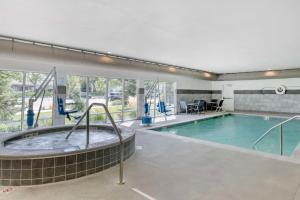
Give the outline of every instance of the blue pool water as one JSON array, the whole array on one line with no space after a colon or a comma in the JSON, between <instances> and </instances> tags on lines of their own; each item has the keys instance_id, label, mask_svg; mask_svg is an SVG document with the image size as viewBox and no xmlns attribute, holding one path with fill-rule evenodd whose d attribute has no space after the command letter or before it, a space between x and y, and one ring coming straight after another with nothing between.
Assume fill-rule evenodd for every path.
<instances>
[{"instance_id":1,"label":"blue pool water","mask_svg":"<svg viewBox=\"0 0 300 200\"><path fill-rule=\"evenodd\" d=\"M261 116L254 116L246 115L230 114L228 115L202 120L159 128L153 130L162 132L172 134L204 140L251 149L253 149L253 144L263 133L276 124L285 120L285 118L271 118L267 119ZM300 120L293 120L283 126L283 149L284 155L288 156L292 154L300 139ZM257 146L257 150L276 154L280 154L280 131L278 127L269 133Z\"/></svg>"}]
</instances>

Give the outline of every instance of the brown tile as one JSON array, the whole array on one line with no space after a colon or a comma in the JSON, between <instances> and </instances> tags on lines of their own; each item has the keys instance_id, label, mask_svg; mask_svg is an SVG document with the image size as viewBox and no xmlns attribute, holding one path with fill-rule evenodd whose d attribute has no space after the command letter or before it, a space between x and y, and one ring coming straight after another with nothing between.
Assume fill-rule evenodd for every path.
<instances>
[{"instance_id":1,"label":"brown tile","mask_svg":"<svg viewBox=\"0 0 300 200\"><path fill-rule=\"evenodd\" d=\"M32 168L43 168L43 159L33 159L32 162Z\"/></svg>"},{"instance_id":2,"label":"brown tile","mask_svg":"<svg viewBox=\"0 0 300 200\"><path fill-rule=\"evenodd\" d=\"M109 163L107 166L106 164L103 168L103 170L110 168L110 167Z\"/></svg>"},{"instance_id":3,"label":"brown tile","mask_svg":"<svg viewBox=\"0 0 300 200\"><path fill-rule=\"evenodd\" d=\"M98 158L100 159L96 159L96 167L104 166L103 165L103 163L104 159L102 158Z\"/></svg>"},{"instance_id":4,"label":"brown tile","mask_svg":"<svg viewBox=\"0 0 300 200\"><path fill-rule=\"evenodd\" d=\"M2 170L2 179L10 179L11 170Z\"/></svg>"},{"instance_id":5,"label":"brown tile","mask_svg":"<svg viewBox=\"0 0 300 200\"><path fill-rule=\"evenodd\" d=\"M103 150L105 151L103 152L104 154L104 156L109 156L110 152L110 149L108 148Z\"/></svg>"},{"instance_id":6,"label":"brown tile","mask_svg":"<svg viewBox=\"0 0 300 200\"><path fill-rule=\"evenodd\" d=\"M55 160L55 166L64 166L66 163L66 157L64 156L62 157L56 157Z\"/></svg>"},{"instance_id":7,"label":"brown tile","mask_svg":"<svg viewBox=\"0 0 300 200\"><path fill-rule=\"evenodd\" d=\"M46 177L54 177L54 168L44 168L43 171L43 176Z\"/></svg>"},{"instance_id":8,"label":"brown tile","mask_svg":"<svg viewBox=\"0 0 300 200\"><path fill-rule=\"evenodd\" d=\"M31 180L21 180L21 185L26 186L31 185L31 183L32 185Z\"/></svg>"},{"instance_id":9,"label":"brown tile","mask_svg":"<svg viewBox=\"0 0 300 200\"><path fill-rule=\"evenodd\" d=\"M32 172L32 179L35 179L42 178L42 169L33 169Z\"/></svg>"},{"instance_id":10,"label":"brown tile","mask_svg":"<svg viewBox=\"0 0 300 200\"><path fill-rule=\"evenodd\" d=\"M21 170L21 179L31 179L32 177L32 171L30 170Z\"/></svg>"},{"instance_id":11,"label":"brown tile","mask_svg":"<svg viewBox=\"0 0 300 200\"><path fill-rule=\"evenodd\" d=\"M65 166L59 166L61 167L56 167L54 171L55 172L55 176L58 176L65 175L65 170L66 170Z\"/></svg>"},{"instance_id":12,"label":"brown tile","mask_svg":"<svg viewBox=\"0 0 300 200\"><path fill-rule=\"evenodd\" d=\"M77 163L84 162L86 161L86 153L79 153L81 154L77 154Z\"/></svg>"},{"instance_id":13,"label":"brown tile","mask_svg":"<svg viewBox=\"0 0 300 200\"><path fill-rule=\"evenodd\" d=\"M20 179L21 177L21 170L11 170L11 179Z\"/></svg>"},{"instance_id":14,"label":"brown tile","mask_svg":"<svg viewBox=\"0 0 300 200\"><path fill-rule=\"evenodd\" d=\"M12 169L21 169L21 160L13 160L12 163Z\"/></svg>"},{"instance_id":15,"label":"brown tile","mask_svg":"<svg viewBox=\"0 0 300 200\"><path fill-rule=\"evenodd\" d=\"M76 164L71 164L73 165L67 165L66 168L66 174L71 174L76 173Z\"/></svg>"},{"instance_id":16,"label":"brown tile","mask_svg":"<svg viewBox=\"0 0 300 200\"><path fill-rule=\"evenodd\" d=\"M2 169L11 169L11 160L2 160Z\"/></svg>"},{"instance_id":17,"label":"brown tile","mask_svg":"<svg viewBox=\"0 0 300 200\"><path fill-rule=\"evenodd\" d=\"M44 160L44 168L54 167L54 158L48 158Z\"/></svg>"},{"instance_id":18,"label":"brown tile","mask_svg":"<svg viewBox=\"0 0 300 200\"><path fill-rule=\"evenodd\" d=\"M67 156L66 159L66 165L75 164L76 162L76 155L70 155L72 156Z\"/></svg>"},{"instance_id":19,"label":"brown tile","mask_svg":"<svg viewBox=\"0 0 300 200\"><path fill-rule=\"evenodd\" d=\"M81 177L86 176L86 171L82 171L82 172L77 173L77 178Z\"/></svg>"},{"instance_id":20,"label":"brown tile","mask_svg":"<svg viewBox=\"0 0 300 200\"><path fill-rule=\"evenodd\" d=\"M95 160L90 160L92 161L87 161L87 170L89 170L95 168Z\"/></svg>"},{"instance_id":21,"label":"brown tile","mask_svg":"<svg viewBox=\"0 0 300 200\"><path fill-rule=\"evenodd\" d=\"M65 176L59 176L61 177L56 177L54 178L54 182L66 181L65 180Z\"/></svg>"},{"instance_id":22,"label":"brown tile","mask_svg":"<svg viewBox=\"0 0 300 200\"><path fill-rule=\"evenodd\" d=\"M96 153L96 158L103 157L103 150L101 149L102 150L97 150Z\"/></svg>"},{"instance_id":23,"label":"brown tile","mask_svg":"<svg viewBox=\"0 0 300 200\"><path fill-rule=\"evenodd\" d=\"M13 179L10 181L10 185L13 186L20 186L21 184L21 180L19 179Z\"/></svg>"},{"instance_id":24,"label":"brown tile","mask_svg":"<svg viewBox=\"0 0 300 200\"><path fill-rule=\"evenodd\" d=\"M43 184L52 183L54 182L54 178L44 178L43 180Z\"/></svg>"},{"instance_id":25,"label":"brown tile","mask_svg":"<svg viewBox=\"0 0 300 200\"><path fill-rule=\"evenodd\" d=\"M0 180L2 182L0 182L2 186L9 186L10 184L10 180L6 179L7 180L4 179L2 180Z\"/></svg>"},{"instance_id":26,"label":"brown tile","mask_svg":"<svg viewBox=\"0 0 300 200\"><path fill-rule=\"evenodd\" d=\"M94 160L96 155L96 152L94 151L90 152L88 152L87 155L87 160L89 161L90 160Z\"/></svg>"},{"instance_id":27,"label":"brown tile","mask_svg":"<svg viewBox=\"0 0 300 200\"><path fill-rule=\"evenodd\" d=\"M66 180L76 179L74 178L76 178L76 174L69 174L67 175L66 176Z\"/></svg>"},{"instance_id":28,"label":"brown tile","mask_svg":"<svg viewBox=\"0 0 300 200\"><path fill-rule=\"evenodd\" d=\"M95 173L95 169L90 169L92 170L87 170L87 175L94 174Z\"/></svg>"},{"instance_id":29,"label":"brown tile","mask_svg":"<svg viewBox=\"0 0 300 200\"><path fill-rule=\"evenodd\" d=\"M103 166L99 167L96 167L95 173L96 172L104 171L103 170Z\"/></svg>"},{"instance_id":30,"label":"brown tile","mask_svg":"<svg viewBox=\"0 0 300 200\"><path fill-rule=\"evenodd\" d=\"M82 162L84 163L78 163L77 166L77 172L85 171L86 169L86 162Z\"/></svg>"},{"instance_id":31,"label":"brown tile","mask_svg":"<svg viewBox=\"0 0 300 200\"><path fill-rule=\"evenodd\" d=\"M31 160L22 160L22 169L31 169L32 168L31 165Z\"/></svg>"},{"instance_id":32,"label":"brown tile","mask_svg":"<svg viewBox=\"0 0 300 200\"><path fill-rule=\"evenodd\" d=\"M43 179L33 179L32 181L32 185L38 185L43 183L42 180Z\"/></svg>"},{"instance_id":33,"label":"brown tile","mask_svg":"<svg viewBox=\"0 0 300 200\"><path fill-rule=\"evenodd\" d=\"M104 163L102 164L106 165L110 163L110 158L111 157L108 156L104 157Z\"/></svg>"}]
</instances>

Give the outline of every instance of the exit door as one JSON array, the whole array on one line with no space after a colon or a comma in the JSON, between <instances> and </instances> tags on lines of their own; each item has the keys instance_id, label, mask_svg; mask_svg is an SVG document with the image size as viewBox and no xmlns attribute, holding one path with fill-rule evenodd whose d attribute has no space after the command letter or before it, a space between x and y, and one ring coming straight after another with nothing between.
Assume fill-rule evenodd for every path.
<instances>
[{"instance_id":1,"label":"exit door","mask_svg":"<svg viewBox=\"0 0 300 200\"><path fill-rule=\"evenodd\" d=\"M223 110L226 111L234 111L234 92L232 84L225 84L223 85L222 96L224 100L223 105Z\"/></svg>"}]
</instances>

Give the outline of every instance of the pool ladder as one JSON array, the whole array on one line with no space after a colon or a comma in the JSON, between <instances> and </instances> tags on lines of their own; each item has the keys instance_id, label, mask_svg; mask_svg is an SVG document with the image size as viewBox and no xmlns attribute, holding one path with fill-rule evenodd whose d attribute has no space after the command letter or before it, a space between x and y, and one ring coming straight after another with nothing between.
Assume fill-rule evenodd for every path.
<instances>
[{"instance_id":1,"label":"pool ladder","mask_svg":"<svg viewBox=\"0 0 300 200\"><path fill-rule=\"evenodd\" d=\"M68 139L73 132L77 129L83 119L86 117L86 144L88 147L89 143L90 124L90 118L89 120L90 114L90 109L94 106L99 106L103 107L113 127L114 131L118 136L119 140L119 159L120 157L119 163L120 161L119 168L119 184L124 184L123 175L123 160L124 155L123 154L124 150L123 139L120 131L117 127L106 105L102 103L92 103L83 114L81 117L68 134L65 139Z\"/></svg>"},{"instance_id":2,"label":"pool ladder","mask_svg":"<svg viewBox=\"0 0 300 200\"><path fill-rule=\"evenodd\" d=\"M283 125L288 122L294 119L299 118L300 118L300 115L295 115L297 116L294 116L280 123L279 123L272 127L261 136L254 142L252 147L254 148L252 149L257 149L256 147L259 142L263 140L262 139L266 137L272 130L278 127L280 127L280 153L281 157L283 154Z\"/></svg>"}]
</instances>

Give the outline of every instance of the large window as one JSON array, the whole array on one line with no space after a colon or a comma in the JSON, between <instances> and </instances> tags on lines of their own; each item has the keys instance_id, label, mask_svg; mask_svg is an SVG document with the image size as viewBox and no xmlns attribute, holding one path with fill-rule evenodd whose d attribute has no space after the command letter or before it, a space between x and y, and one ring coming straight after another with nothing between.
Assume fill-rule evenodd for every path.
<instances>
[{"instance_id":1,"label":"large window","mask_svg":"<svg viewBox=\"0 0 300 200\"><path fill-rule=\"evenodd\" d=\"M112 116L115 121L123 121L136 119L137 115L137 109L136 84L136 80L128 79L113 79L97 77L85 77L72 75L67 77L66 85L67 87L67 93L66 106L68 109L72 109L77 108L81 112L73 114L78 116L82 114L82 113L87 107L93 103L103 103L108 106L108 108ZM109 122L107 117L103 108L95 106L91 110L90 114L91 118L91 122L95 123L102 122ZM74 123L76 122L75 118L70 121L66 119L66 123Z\"/></svg>"},{"instance_id":2,"label":"large window","mask_svg":"<svg viewBox=\"0 0 300 200\"><path fill-rule=\"evenodd\" d=\"M75 109L79 111L73 115L79 116L85 111L87 103L87 78L85 77L70 75L71 76L67 76L66 85L66 90L67 88L66 95L66 110L71 110ZM70 122L69 118L65 120L66 124L73 123L76 121L73 117Z\"/></svg>"},{"instance_id":3,"label":"large window","mask_svg":"<svg viewBox=\"0 0 300 200\"><path fill-rule=\"evenodd\" d=\"M153 89L149 95L148 99L148 103L150 103L150 115L153 117L162 116L165 114L163 113L158 112L157 106L159 102L160 101L164 101L166 106L166 109L169 110L168 114L175 114L175 83L171 82L167 82L159 81ZM154 80L146 80L145 82L144 80L145 95L149 92L155 82Z\"/></svg>"},{"instance_id":4,"label":"large window","mask_svg":"<svg viewBox=\"0 0 300 200\"><path fill-rule=\"evenodd\" d=\"M111 114L115 121L122 121L122 116L123 98L123 90L122 79L109 79L108 86L108 90L109 94L108 95L108 108Z\"/></svg>"},{"instance_id":5,"label":"large window","mask_svg":"<svg viewBox=\"0 0 300 200\"><path fill-rule=\"evenodd\" d=\"M50 126L52 125L52 118L53 98L53 80L47 87L44 93L37 100L33 105L33 109L35 114L35 120L41 105L41 109L39 117L38 124L39 127ZM28 108L29 100L35 93L35 92L39 87L44 80L48 74L34 73L29 72L31 73L26 73L25 92L25 112L24 127L26 130L27 126L27 117L26 113Z\"/></svg>"},{"instance_id":6,"label":"large window","mask_svg":"<svg viewBox=\"0 0 300 200\"><path fill-rule=\"evenodd\" d=\"M123 120L127 120L136 119L137 115L137 110L136 112L137 104L137 100L136 89L137 91L136 84L136 80L131 80L125 79L124 82L124 99L123 116Z\"/></svg>"},{"instance_id":7,"label":"large window","mask_svg":"<svg viewBox=\"0 0 300 200\"><path fill-rule=\"evenodd\" d=\"M0 71L0 132L4 132L17 131L21 130L22 110L22 104L23 82L23 73L19 72Z\"/></svg>"},{"instance_id":8,"label":"large window","mask_svg":"<svg viewBox=\"0 0 300 200\"><path fill-rule=\"evenodd\" d=\"M93 103L101 103L106 104L106 86L107 80L104 78L94 77L90 77L88 78L89 86L89 93L88 104L90 105ZM98 122L104 122L106 118L106 115L104 110L103 107L93 107L90 113L91 117L90 121L95 123Z\"/></svg>"},{"instance_id":9,"label":"large window","mask_svg":"<svg viewBox=\"0 0 300 200\"><path fill-rule=\"evenodd\" d=\"M93 103L103 103L107 105L115 121L123 121L135 119L137 114L136 80L126 79L110 79L98 77L92 77L69 75L65 79L66 87L66 110L71 110L75 109L80 111L71 115L76 116L81 116L88 106ZM27 114L29 100L47 76L45 73L26 72L0 71L0 132L12 132L27 129ZM33 105L34 115L34 123L40 109L41 110L38 122L39 127L51 126L53 122L52 120L53 114L53 82L52 80L46 89ZM93 107L90 113L91 117L90 121L93 123L105 122L109 122L103 108L101 107ZM71 121L67 119L65 121L66 124L75 123L77 120L73 117Z\"/></svg>"}]
</instances>

